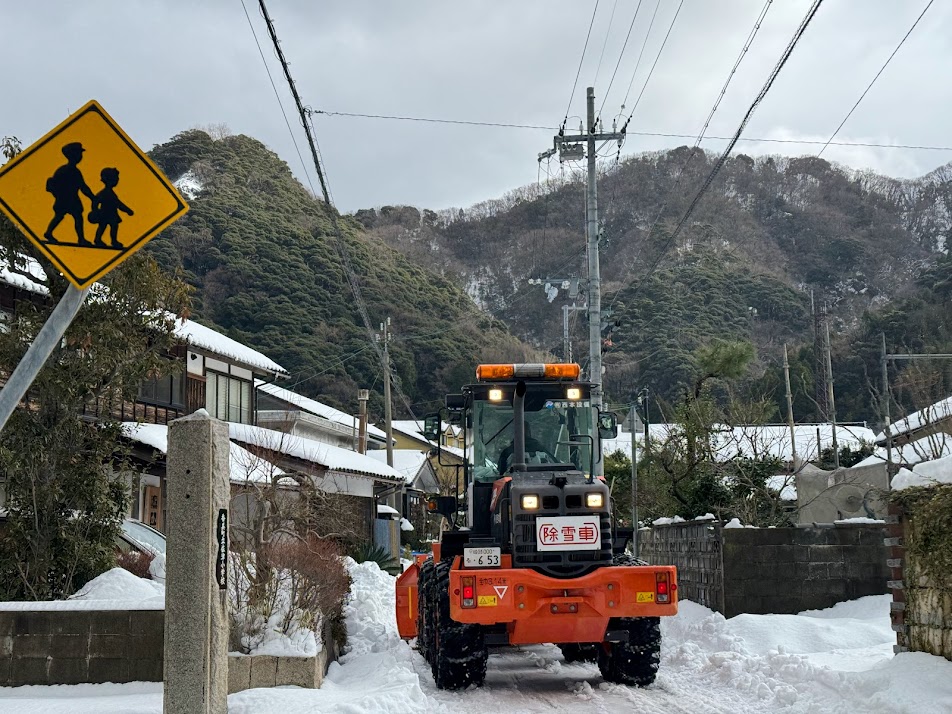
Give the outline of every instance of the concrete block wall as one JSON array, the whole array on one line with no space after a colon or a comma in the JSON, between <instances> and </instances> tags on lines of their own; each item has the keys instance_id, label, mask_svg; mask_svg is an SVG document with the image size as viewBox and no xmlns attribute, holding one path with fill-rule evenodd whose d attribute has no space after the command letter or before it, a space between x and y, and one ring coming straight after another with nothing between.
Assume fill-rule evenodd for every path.
<instances>
[{"instance_id":1,"label":"concrete block wall","mask_svg":"<svg viewBox=\"0 0 952 714\"><path fill-rule=\"evenodd\" d=\"M84 611L38 610L34 611L0 611L0 686L40 685L144 681L163 682L164 626L164 611ZM332 642L330 626L327 622L324 631L325 648L315 657L228 656L228 694L256 687L294 686L320 688L329 665L337 656L337 649Z\"/></svg>"},{"instance_id":2,"label":"concrete block wall","mask_svg":"<svg viewBox=\"0 0 952 714\"><path fill-rule=\"evenodd\" d=\"M149 681L161 681L163 672L163 646L164 612L160 611L0 611L0 686Z\"/></svg>"},{"instance_id":3,"label":"concrete block wall","mask_svg":"<svg viewBox=\"0 0 952 714\"><path fill-rule=\"evenodd\" d=\"M841 601L887 592L888 572L882 526L875 524L848 524L825 527L768 529L724 529L715 522L690 522L656 527L639 533L640 553L649 563L677 565L680 597L704 604L728 617L743 613L763 614L768 613L790 614L810 609L823 609Z\"/></svg>"},{"instance_id":4,"label":"concrete block wall","mask_svg":"<svg viewBox=\"0 0 952 714\"><path fill-rule=\"evenodd\" d=\"M897 634L896 652L916 651L925 652L952 660L952 592L938 583L910 549L915 537L914 514L906 513L900 504L890 504L885 543L889 553L888 563L891 573L889 584L893 597L891 608L892 628Z\"/></svg>"},{"instance_id":5,"label":"concrete block wall","mask_svg":"<svg viewBox=\"0 0 952 714\"><path fill-rule=\"evenodd\" d=\"M887 592L888 573L882 525L845 524L831 527L768 529L728 529L723 531L724 615L730 617L739 614L796 613L804 610L829 608L838 602Z\"/></svg>"}]
</instances>

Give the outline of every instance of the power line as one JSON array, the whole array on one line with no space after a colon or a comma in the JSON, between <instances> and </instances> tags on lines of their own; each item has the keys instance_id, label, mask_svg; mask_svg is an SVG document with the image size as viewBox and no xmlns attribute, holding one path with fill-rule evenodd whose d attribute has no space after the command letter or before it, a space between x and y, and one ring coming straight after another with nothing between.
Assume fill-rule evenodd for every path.
<instances>
[{"instance_id":1,"label":"power line","mask_svg":"<svg viewBox=\"0 0 952 714\"><path fill-rule=\"evenodd\" d=\"M529 124L472 121L376 114L370 114L309 109L309 113L317 115L386 120L393 120L462 125L552 131L555 127ZM742 137L738 142L814 145L851 146L913 150L952 151L952 146L900 144L850 141L831 141L803 139L783 139L760 137ZM626 135L653 138L696 139L696 134L669 132L635 131L628 128ZM705 135L703 139L729 141L734 138L730 136Z\"/></svg>"},{"instance_id":2,"label":"power line","mask_svg":"<svg viewBox=\"0 0 952 714\"><path fill-rule=\"evenodd\" d=\"M932 5L934 0L930 0L910 28L862 93L859 98L849 111L828 140L817 154L818 158L830 144L842 128L859 105L902 46L918 24L922 18Z\"/></svg>"},{"instance_id":3,"label":"power line","mask_svg":"<svg viewBox=\"0 0 952 714\"><path fill-rule=\"evenodd\" d=\"M635 23L639 13L642 4L642 0L639 1L628 29L628 32L622 47L607 89L604 94L603 101L598 113L600 116L606 102L623 57Z\"/></svg>"},{"instance_id":4,"label":"power line","mask_svg":"<svg viewBox=\"0 0 952 714\"><path fill-rule=\"evenodd\" d=\"M568 116L577 86L587 47L598 8L599 0L596 0L595 7L594 7L590 24L586 37L576 76L566 111L565 117L563 121L563 127L567 120Z\"/></svg>"},{"instance_id":5,"label":"power line","mask_svg":"<svg viewBox=\"0 0 952 714\"><path fill-rule=\"evenodd\" d=\"M765 4L758 16L753 27L738 56L711 110L706 119L698 136L696 145L700 143L704 136L714 115L719 107L731 82L754 40L773 0L766 0Z\"/></svg>"},{"instance_id":6,"label":"power line","mask_svg":"<svg viewBox=\"0 0 952 714\"><path fill-rule=\"evenodd\" d=\"M685 213L649 268L638 284L643 284L657 268L665 254L679 234L681 230L738 141L752 114L764 97L789 57L800 38L821 4L822 0L816 0L813 4L759 93L745 115L738 129L730 140L730 144L720 157ZM649 237L659 223L668 203L667 198L662 204L655 219L647 231ZM694 155L693 150L683 161L674 189L675 193L688 163ZM759 22L762 18L762 13L755 24L754 31L745 43L745 47L749 46L759 27ZM703 128L695 141L694 149L697 149L704 136ZM728 78L728 85L740 62L737 62ZM610 305L611 308L617 301L621 291L619 291ZM742 60L747 52L743 51L738 59ZM715 109L721 98L720 95L715 103Z\"/></svg>"},{"instance_id":7,"label":"power line","mask_svg":"<svg viewBox=\"0 0 952 714\"><path fill-rule=\"evenodd\" d=\"M266 7L265 0L259 0L259 5L279 60L294 97L308 141L315 167L319 177L325 203L332 226L332 232L356 306L366 329L370 343L384 368L385 377L388 381L388 387L392 383L411 417L415 418L409 400L401 388L398 377L391 372L384 352L378 343L372 326L366 304L362 296L359 283L340 227L337 210L332 205L327 185L321 165L316 139L307 120L308 112L305 108L289 71L289 66L281 48L274 26Z\"/></svg>"},{"instance_id":8,"label":"power line","mask_svg":"<svg viewBox=\"0 0 952 714\"><path fill-rule=\"evenodd\" d=\"M715 164L710 173L671 234L660 252L648 274L655 269L669 247L674 242L702 198L723 166L747 125L754 112L772 86L775 80L821 5L823 0L814 0L813 4L809 10L772 71L764 85L745 114L732 139Z\"/></svg>"},{"instance_id":9,"label":"power line","mask_svg":"<svg viewBox=\"0 0 952 714\"><path fill-rule=\"evenodd\" d=\"M593 81L593 86L597 86L597 79L600 72L600 68L603 60L608 41L609 40L615 12L617 8L618 0L615 0L613 4L612 10L605 35L605 39L603 45L596 70L595 77Z\"/></svg>"},{"instance_id":10,"label":"power line","mask_svg":"<svg viewBox=\"0 0 952 714\"><path fill-rule=\"evenodd\" d=\"M623 112L635 78L647 45L661 2L661 0L656 0L656 5L650 21L637 59L635 65L625 96L621 104L621 111Z\"/></svg>"},{"instance_id":11,"label":"power line","mask_svg":"<svg viewBox=\"0 0 952 714\"><path fill-rule=\"evenodd\" d=\"M673 17L650 70L637 99L631 111L622 128L622 132L626 132L627 128L651 78L673 29L684 3L684 0L680 0L679 4Z\"/></svg>"},{"instance_id":12,"label":"power line","mask_svg":"<svg viewBox=\"0 0 952 714\"><path fill-rule=\"evenodd\" d=\"M306 179L313 194L314 190L306 164L299 148L281 99L266 59L257 36L253 23L245 5L244 0L240 0L247 20L266 71L289 132L296 152L302 165Z\"/></svg>"}]
</instances>

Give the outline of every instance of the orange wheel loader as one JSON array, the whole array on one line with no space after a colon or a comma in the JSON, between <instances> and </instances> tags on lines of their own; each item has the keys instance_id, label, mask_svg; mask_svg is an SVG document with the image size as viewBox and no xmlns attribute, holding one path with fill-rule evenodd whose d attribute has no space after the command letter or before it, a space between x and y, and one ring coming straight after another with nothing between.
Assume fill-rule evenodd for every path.
<instances>
[{"instance_id":1,"label":"orange wheel loader","mask_svg":"<svg viewBox=\"0 0 952 714\"><path fill-rule=\"evenodd\" d=\"M446 517L450 524L431 554L419 557L396 581L396 611L399 633L405 639L417 638L417 648L429 662L438 688L457 689L484 683L489 647L557 643L567 661L594 660L607 681L642 686L653 683L659 663L660 641L659 617L677 613L677 584L675 567L649 565L624 552L632 530L615 527L607 483L593 475L601 458L601 439L616 436L615 415L596 411L591 402L592 384L580 381L578 364L479 365L475 383L446 398L446 410L426 417L424 434L438 443L443 418L462 427L465 440L462 486L465 490L464 509L456 496L428 500L428 507ZM465 525L459 525L459 511L465 511Z\"/></svg>"}]
</instances>

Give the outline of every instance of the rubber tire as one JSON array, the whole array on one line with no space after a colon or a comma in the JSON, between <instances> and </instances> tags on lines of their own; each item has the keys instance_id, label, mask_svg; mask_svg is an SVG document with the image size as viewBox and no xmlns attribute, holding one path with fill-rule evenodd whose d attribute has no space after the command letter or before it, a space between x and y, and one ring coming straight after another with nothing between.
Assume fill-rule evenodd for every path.
<instances>
[{"instance_id":1,"label":"rubber tire","mask_svg":"<svg viewBox=\"0 0 952 714\"><path fill-rule=\"evenodd\" d=\"M585 662L596 662L598 658L599 643L566 643L558 645L562 653L565 663Z\"/></svg>"},{"instance_id":2,"label":"rubber tire","mask_svg":"<svg viewBox=\"0 0 952 714\"><path fill-rule=\"evenodd\" d=\"M417 601L417 648L428 662L429 660L430 629L428 626L426 602L434 568L433 558L428 558L420 567L418 579Z\"/></svg>"},{"instance_id":3,"label":"rubber tire","mask_svg":"<svg viewBox=\"0 0 952 714\"><path fill-rule=\"evenodd\" d=\"M599 650L598 665L602 675L606 681L633 686L644 687L654 682L659 665L661 640L660 629L660 618L654 617L643 618L614 618L610 620L609 629L615 630L624 629L628 631L628 642L604 643Z\"/></svg>"},{"instance_id":4,"label":"rubber tire","mask_svg":"<svg viewBox=\"0 0 952 714\"><path fill-rule=\"evenodd\" d=\"M606 681L637 686L646 686L654 682L660 661L661 636L660 631L660 618L650 617L648 618L614 618L610 620L609 630L627 630L629 634L629 641L621 643L605 643L598 649L598 666ZM648 564L626 552L613 557L613 566L639 566Z\"/></svg>"},{"instance_id":5,"label":"rubber tire","mask_svg":"<svg viewBox=\"0 0 952 714\"><path fill-rule=\"evenodd\" d=\"M488 651L484 641L483 629L480 625L459 623L450 618L449 587L450 563L442 562L436 565L428 603L436 616L433 625L431 668L436 685L439 689L452 690L462 689L470 685L482 686L485 679L488 657Z\"/></svg>"}]
</instances>

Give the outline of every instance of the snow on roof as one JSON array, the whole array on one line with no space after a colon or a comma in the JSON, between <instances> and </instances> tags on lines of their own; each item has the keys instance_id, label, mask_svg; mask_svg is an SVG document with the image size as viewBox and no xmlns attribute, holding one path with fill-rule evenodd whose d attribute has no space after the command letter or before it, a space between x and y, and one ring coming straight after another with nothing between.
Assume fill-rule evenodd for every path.
<instances>
[{"instance_id":1,"label":"snow on roof","mask_svg":"<svg viewBox=\"0 0 952 714\"><path fill-rule=\"evenodd\" d=\"M260 482L270 481L273 476L284 474L282 470L234 443L230 443L229 461L230 465L230 479L233 483ZM152 448L164 454L168 453L168 429L166 425L129 422L123 422L122 427L124 434L129 438Z\"/></svg>"},{"instance_id":2,"label":"snow on roof","mask_svg":"<svg viewBox=\"0 0 952 714\"><path fill-rule=\"evenodd\" d=\"M793 456L789 427L785 425L740 425L732 427L725 427L714 432L714 446L717 457L724 461L739 457L744 458L756 458L775 457L788 462ZM800 424L794 426L798 458L806 460L818 457L820 451L832 445L832 424ZM873 443L874 437L873 431L863 426L847 425L838 425L836 429L839 447L846 445L854 448ZM628 455L631 450L631 432L621 432L617 438L604 441L604 453L609 454L619 450ZM648 429L651 439L660 442L677 433L680 427L676 424L651 424ZM639 452L644 439L643 433L638 433Z\"/></svg>"},{"instance_id":3,"label":"snow on roof","mask_svg":"<svg viewBox=\"0 0 952 714\"><path fill-rule=\"evenodd\" d=\"M952 435L945 434L940 432L928 438L908 443L901 446L892 446L892 463L911 465L952 455ZM877 447L873 454L854 465L854 468L886 463L887 459L887 451L885 447Z\"/></svg>"},{"instance_id":4,"label":"snow on roof","mask_svg":"<svg viewBox=\"0 0 952 714\"><path fill-rule=\"evenodd\" d=\"M212 329L191 320L177 320L175 327L176 336L192 345L231 359L254 368L280 375L286 375L287 371L283 367L261 353Z\"/></svg>"},{"instance_id":5,"label":"snow on roof","mask_svg":"<svg viewBox=\"0 0 952 714\"><path fill-rule=\"evenodd\" d=\"M902 490L908 488L920 486L934 486L940 484L952 484L952 456L929 461L925 461L915 465L912 471L902 468L893 479L891 486L893 490Z\"/></svg>"},{"instance_id":6,"label":"snow on roof","mask_svg":"<svg viewBox=\"0 0 952 714\"><path fill-rule=\"evenodd\" d=\"M388 505L382 504L377 504L377 515L383 514L392 515L399 515L399 511L392 507Z\"/></svg>"},{"instance_id":7,"label":"snow on roof","mask_svg":"<svg viewBox=\"0 0 952 714\"><path fill-rule=\"evenodd\" d=\"M422 434L423 422L411 420L393 420L391 423L392 429L414 439L430 443Z\"/></svg>"},{"instance_id":8,"label":"snow on roof","mask_svg":"<svg viewBox=\"0 0 952 714\"><path fill-rule=\"evenodd\" d=\"M426 453L412 449L393 449L393 468L401 474L409 484L416 478L420 470L426 462L428 457ZM386 463L387 459L387 455L386 450L380 449L368 453L367 456L379 462Z\"/></svg>"},{"instance_id":9,"label":"snow on roof","mask_svg":"<svg viewBox=\"0 0 952 714\"><path fill-rule=\"evenodd\" d=\"M299 394L271 383L266 383L259 380L255 384L259 390L293 405L304 411L331 421L350 427L355 425L357 417L351 415L318 401ZM383 430L373 425L368 424L368 433L386 440L386 434Z\"/></svg>"},{"instance_id":10,"label":"snow on roof","mask_svg":"<svg viewBox=\"0 0 952 714\"><path fill-rule=\"evenodd\" d=\"M251 425L229 422L230 435L233 440L275 451L324 466L330 470L357 473L394 479L402 479L402 473L368 456L311 439Z\"/></svg>"},{"instance_id":11,"label":"snow on roof","mask_svg":"<svg viewBox=\"0 0 952 714\"><path fill-rule=\"evenodd\" d=\"M892 438L915 430L952 416L952 397L948 397L892 423L889 428ZM885 441L885 431L876 436L876 442Z\"/></svg>"},{"instance_id":12,"label":"snow on roof","mask_svg":"<svg viewBox=\"0 0 952 714\"><path fill-rule=\"evenodd\" d=\"M199 347L258 369L280 375L286 375L287 371L281 366L261 353L214 330L193 321L176 319L174 331L177 337ZM0 261L0 280L12 286L38 294L48 294L46 287L36 283L21 275L10 271L8 264ZM25 271L41 280L46 280L45 270L38 262L28 256L21 256L25 262ZM105 290L104 286L96 282L94 288Z\"/></svg>"}]
</instances>

